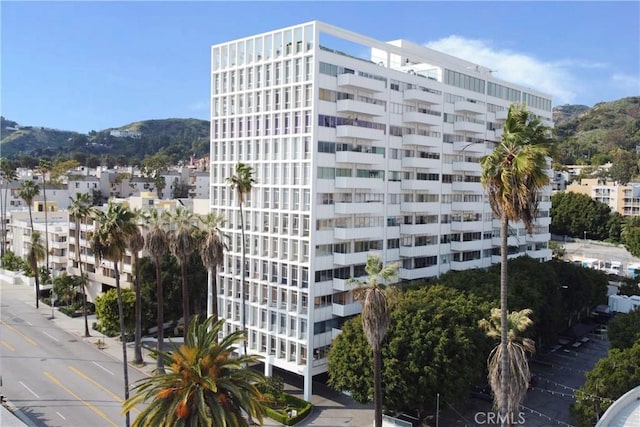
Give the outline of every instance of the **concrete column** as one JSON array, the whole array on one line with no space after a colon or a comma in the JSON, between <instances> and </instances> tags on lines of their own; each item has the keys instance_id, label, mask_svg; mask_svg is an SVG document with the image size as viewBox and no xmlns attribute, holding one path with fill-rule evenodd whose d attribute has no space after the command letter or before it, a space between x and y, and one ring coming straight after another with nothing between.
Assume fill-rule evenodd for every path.
<instances>
[{"instance_id":1,"label":"concrete column","mask_svg":"<svg viewBox=\"0 0 640 427\"><path fill-rule=\"evenodd\" d=\"M303 397L305 401L312 402L312 378L313 378L308 369L304 376Z\"/></svg>"},{"instance_id":2,"label":"concrete column","mask_svg":"<svg viewBox=\"0 0 640 427\"><path fill-rule=\"evenodd\" d=\"M269 357L268 357L264 359L264 375L267 377L271 377L272 375L272 368L273 366Z\"/></svg>"}]
</instances>

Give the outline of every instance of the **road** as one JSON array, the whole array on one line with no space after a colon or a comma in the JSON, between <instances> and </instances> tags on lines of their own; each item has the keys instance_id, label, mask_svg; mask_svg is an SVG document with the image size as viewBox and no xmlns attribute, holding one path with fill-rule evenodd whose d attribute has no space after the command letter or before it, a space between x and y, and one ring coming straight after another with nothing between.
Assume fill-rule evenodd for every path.
<instances>
[{"instance_id":1,"label":"road","mask_svg":"<svg viewBox=\"0 0 640 427\"><path fill-rule=\"evenodd\" d=\"M125 416L120 414L124 393L123 368L121 363L91 344L84 342L82 336L76 336L55 326L50 319L51 311L44 308L36 309L34 300L26 300L24 293L12 292L11 287L2 288L2 298L0 310L0 337L2 393L37 426L125 426ZM130 385L146 375L134 368L129 368ZM132 412L131 421L138 414ZM59 312L55 316L65 316Z\"/></svg>"}]
</instances>

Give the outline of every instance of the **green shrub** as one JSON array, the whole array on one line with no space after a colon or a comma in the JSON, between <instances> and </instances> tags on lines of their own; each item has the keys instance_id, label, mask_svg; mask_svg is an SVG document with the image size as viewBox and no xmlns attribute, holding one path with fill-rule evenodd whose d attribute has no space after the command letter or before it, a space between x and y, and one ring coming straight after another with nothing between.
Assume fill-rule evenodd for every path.
<instances>
[{"instance_id":1,"label":"green shrub","mask_svg":"<svg viewBox=\"0 0 640 427\"><path fill-rule=\"evenodd\" d=\"M277 410L265 405L266 411L266 415L270 418L285 425L290 426L294 425L306 417L310 412L312 408L312 404L289 394L283 393L284 399L286 405L285 409ZM292 410L296 410L296 417L289 417L289 412Z\"/></svg>"}]
</instances>

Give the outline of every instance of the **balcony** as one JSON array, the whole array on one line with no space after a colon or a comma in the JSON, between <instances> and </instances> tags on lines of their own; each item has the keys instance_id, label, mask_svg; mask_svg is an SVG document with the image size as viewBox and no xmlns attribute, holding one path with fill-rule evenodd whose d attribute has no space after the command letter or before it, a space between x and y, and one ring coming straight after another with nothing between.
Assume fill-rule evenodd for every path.
<instances>
[{"instance_id":1,"label":"balcony","mask_svg":"<svg viewBox=\"0 0 640 427\"><path fill-rule=\"evenodd\" d=\"M438 148L442 146L442 139L439 137L430 136L415 134L410 134L406 135L403 135L402 140L403 145L412 145Z\"/></svg>"},{"instance_id":2,"label":"balcony","mask_svg":"<svg viewBox=\"0 0 640 427\"><path fill-rule=\"evenodd\" d=\"M403 115L403 122L407 123L411 123L424 124L432 126L437 126L442 124L442 117L439 115L428 114L415 111L410 112L405 112Z\"/></svg>"},{"instance_id":3,"label":"balcony","mask_svg":"<svg viewBox=\"0 0 640 427\"><path fill-rule=\"evenodd\" d=\"M507 245L510 247L518 247L524 240L517 236L512 235L507 237ZM496 237L492 237L491 242L492 246L499 247L501 246L501 237L499 236L494 236Z\"/></svg>"},{"instance_id":4,"label":"balcony","mask_svg":"<svg viewBox=\"0 0 640 427\"><path fill-rule=\"evenodd\" d=\"M452 170L455 172L471 172L479 174L483 171L480 163L476 162L454 161L452 164Z\"/></svg>"},{"instance_id":5,"label":"balcony","mask_svg":"<svg viewBox=\"0 0 640 427\"><path fill-rule=\"evenodd\" d=\"M381 257L383 254L376 252L369 251L367 252L343 253L334 253L333 256L334 260L334 264L343 266L359 264L366 264L368 254L375 254Z\"/></svg>"},{"instance_id":6,"label":"balcony","mask_svg":"<svg viewBox=\"0 0 640 427\"><path fill-rule=\"evenodd\" d=\"M495 112L495 116L496 120L504 121L507 117L508 111L506 108L505 110L497 111Z\"/></svg>"},{"instance_id":7,"label":"balcony","mask_svg":"<svg viewBox=\"0 0 640 427\"><path fill-rule=\"evenodd\" d=\"M384 163L384 156L381 154L367 152L351 151L336 151L335 158L337 163L353 163L373 165L378 165Z\"/></svg>"},{"instance_id":8,"label":"balcony","mask_svg":"<svg viewBox=\"0 0 640 427\"><path fill-rule=\"evenodd\" d=\"M435 169L440 169L441 165L441 159L428 158L418 157L406 157L402 159L401 164L403 168L412 168Z\"/></svg>"},{"instance_id":9,"label":"balcony","mask_svg":"<svg viewBox=\"0 0 640 427\"><path fill-rule=\"evenodd\" d=\"M359 302L355 302L343 305L335 303L332 304L332 315L342 317L352 316L360 313L362 309L362 304Z\"/></svg>"},{"instance_id":10,"label":"balcony","mask_svg":"<svg viewBox=\"0 0 640 427\"><path fill-rule=\"evenodd\" d=\"M383 105L374 104L350 99L337 100L336 112L339 112L361 114L373 116L382 116L386 113Z\"/></svg>"},{"instance_id":11,"label":"balcony","mask_svg":"<svg viewBox=\"0 0 640 427\"><path fill-rule=\"evenodd\" d=\"M435 265L421 268L408 269L400 268L398 274L399 279L404 280L414 280L432 277L435 277L439 275L439 266Z\"/></svg>"},{"instance_id":12,"label":"balcony","mask_svg":"<svg viewBox=\"0 0 640 427\"><path fill-rule=\"evenodd\" d=\"M485 106L474 102L466 101L458 101L454 103L454 111L459 112L463 112L475 114L485 114Z\"/></svg>"},{"instance_id":13,"label":"balcony","mask_svg":"<svg viewBox=\"0 0 640 427\"><path fill-rule=\"evenodd\" d=\"M439 255L439 245L435 245L417 246L401 246L399 252L401 257L414 257L435 256Z\"/></svg>"},{"instance_id":14,"label":"balcony","mask_svg":"<svg viewBox=\"0 0 640 427\"><path fill-rule=\"evenodd\" d=\"M350 203L346 203L340 202L334 204L334 210L336 214L362 214L379 215L383 215L384 211L384 204L381 202L372 202Z\"/></svg>"},{"instance_id":15,"label":"balcony","mask_svg":"<svg viewBox=\"0 0 640 427\"><path fill-rule=\"evenodd\" d=\"M349 73L345 73L337 76L337 85L340 87L345 87L359 89L364 89L373 92L383 92L385 89L385 82Z\"/></svg>"},{"instance_id":16,"label":"balcony","mask_svg":"<svg viewBox=\"0 0 640 427\"><path fill-rule=\"evenodd\" d=\"M453 241L450 243L452 252L453 251L461 252L468 251L481 250L491 245L488 240L486 245L484 244L484 240L474 240L470 241Z\"/></svg>"},{"instance_id":17,"label":"balcony","mask_svg":"<svg viewBox=\"0 0 640 427\"><path fill-rule=\"evenodd\" d=\"M440 203L436 202L402 202L400 208L402 213L415 213L419 212L424 213L434 212L438 212L440 207Z\"/></svg>"},{"instance_id":18,"label":"balcony","mask_svg":"<svg viewBox=\"0 0 640 427\"><path fill-rule=\"evenodd\" d=\"M484 221L451 221L451 231L478 231L483 229Z\"/></svg>"},{"instance_id":19,"label":"balcony","mask_svg":"<svg viewBox=\"0 0 640 427\"><path fill-rule=\"evenodd\" d=\"M435 235L439 233L440 229L440 223L431 223L429 224L402 224L400 227L400 231L401 235L405 235L428 234Z\"/></svg>"},{"instance_id":20,"label":"balcony","mask_svg":"<svg viewBox=\"0 0 640 427\"><path fill-rule=\"evenodd\" d=\"M526 235L526 241L529 242L547 242L552 239L551 238L551 234L549 233L542 233L538 234Z\"/></svg>"},{"instance_id":21,"label":"balcony","mask_svg":"<svg viewBox=\"0 0 640 427\"><path fill-rule=\"evenodd\" d=\"M335 177L335 187L343 189L379 189L384 185L384 181L380 178L347 177Z\"/></svg>"},{"instance_id":22,"label":"balcony","mask_svg":"<svg viewBox=\"0 0 640 427\"><path fill-rule=\"evenodd\" d=\"M477 268L483 268L484 264L483 259L474 259L476 260L462 261L451 261L451 270L458 271L467 270Z\"/></svg>"},{"instance_id":23,"label":"balcony","mask_svg":"<svg viewBox=\"0 0 640 427\"><path fill-rule=\"evenodd\" d=\"M432 189L439 189L439 181L417 180L401 180L401 190L417 190L424 191Z\"/></svg>"},{"instance_id":24,"label":"balcony","mask_svg":"<svg viewBox=\"0 0 640 427\"><path fill-rule=\"evenodd\" d=\"M371 227L345 228L336 227L334 230L334 238L338 240L342 240L365 239L378 237L383 235L384 231L383 227Z\"/></svg>"},{"instance_id":25,"label":"balcony","mask_svg":"<svg viewBox=\"0 0 640 427\"><path fill-rule=\"evenodd\" d=\"M453 144L453 151L462 151L467 152L480 153L484 154L487 149L486 143L480 142L455 141Z\"/></svg>"},{"instance_id":26,"label":"balcony","mask_svg":"<svg viewBox=\"0 0 640 427\"><path fill-rule=\"evenodd\" d=\"M452 191L460 192L477 193L484 193L484 188L480 182L470 182L456 181L452 183Z\"/></svg>"},{"instance_id":27,"label":"balcony","mask_svg":"<svg viewBox=\"0 0 640 427\"><path fill-rule=\"evenodd\" d=\"M385 134L383 130L364 127L351 125L340 125L336 127L336 136L340 138L353 138L373 141L376 140L384 140Z\"/></svg>"},{"instance_id":28,"label":"balcony","mask_svg":"<svg viewBox=\"0 0 640 427\"><path fill-rule=\"evenodd\" d=\"M454 131L459 132L466 132L480 134L484 134L486 130L486 126L482 123L476 123L468 121L456 121L453 125Z\"/></svg>"},{"instance_id":29,"label":"balcony","mask_svg":"<svg viewBox=\"0 0 640 427\"><path fill-rule=\"evenodd\" d=\"M404 91L403 96L404 101L418 101L430 104L442 104L442 95L431 92L429 92L419 89L409 89Z\"/></svg>"},{"instance_id":30,"label":"balcony","mask_svg":"<svg viewBox=\"0 0 640 427\"><path fill-rule=\"evenodd\" d=\"M450 206L452 211L457 211L462 212L464 211L481 212L485 210L489 210L488 202L481 201L475 202L477 201L465 202L459 201L461 202L452 202Z\"/></svg>"},{"instance_id":31,"label":"balcony","mask_svg":"<svg viewBox=\"0 0 640 427\"><path fill-rule=\"evenodd\" d=\"M356 279L358 280L345 279L333 278L333 289L341 291L349 291L356 287L358 281L363 282L367 280L366 276L361 277Z\"/></svg>"}]
</instances>

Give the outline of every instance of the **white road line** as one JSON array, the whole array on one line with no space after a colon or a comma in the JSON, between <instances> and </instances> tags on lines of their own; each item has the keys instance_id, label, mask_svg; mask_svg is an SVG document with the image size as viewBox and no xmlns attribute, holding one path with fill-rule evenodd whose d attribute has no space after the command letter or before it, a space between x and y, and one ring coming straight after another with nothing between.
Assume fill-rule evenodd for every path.
<instances>
[{"instance_id":1,"label":"white road line","mask_svg":"<svg viewBox=\"0 0 640 427\"><path fill-rule=\"evenodd\" d=\"M51 335L45 331L42 331L42 333L46 335L55 341L58 342L59 340L55 337Z\"/></svg>"},{"instance_id":2,"label":"white road line","mask_svg":"<svg viewBox=\"0 0 640 427\"><path fill-rule=\"evenodd\" d=\"M31 393L37 398L40 399L40 396L38 395L26 385L21 381L18 382Z\"/></svg>"},{"instance_id":3,"label":"white road line","mask_svg":"<svg viewBox=\"0 0 640 427\"><path fill-rule=\"evenodd\" d=\"M63 420L67 420L66 419L63 415L56 411L56 414L62 418Z\"/></svg>"},{"instance_id":4,"label":"white road line","mask_svg":"<svg viewBox=\"0 0 640 427\"><path fill-rule=\"evenodd\" d=\"M94 364L108 373L112 375L116 375L115 374L106 368L97 363L98 362L93 361L92 363Z\"/></svg>"},{"instance_id":5,"label":"white road line","mask_svg":"<svg viewBox=\"0 0 640 427\"><path fill-rule=\"evenodd\" d=\"M26 322L29 326L33 326L33 324L31 322L27 321Z\"/></svg>"}]
</instances>

